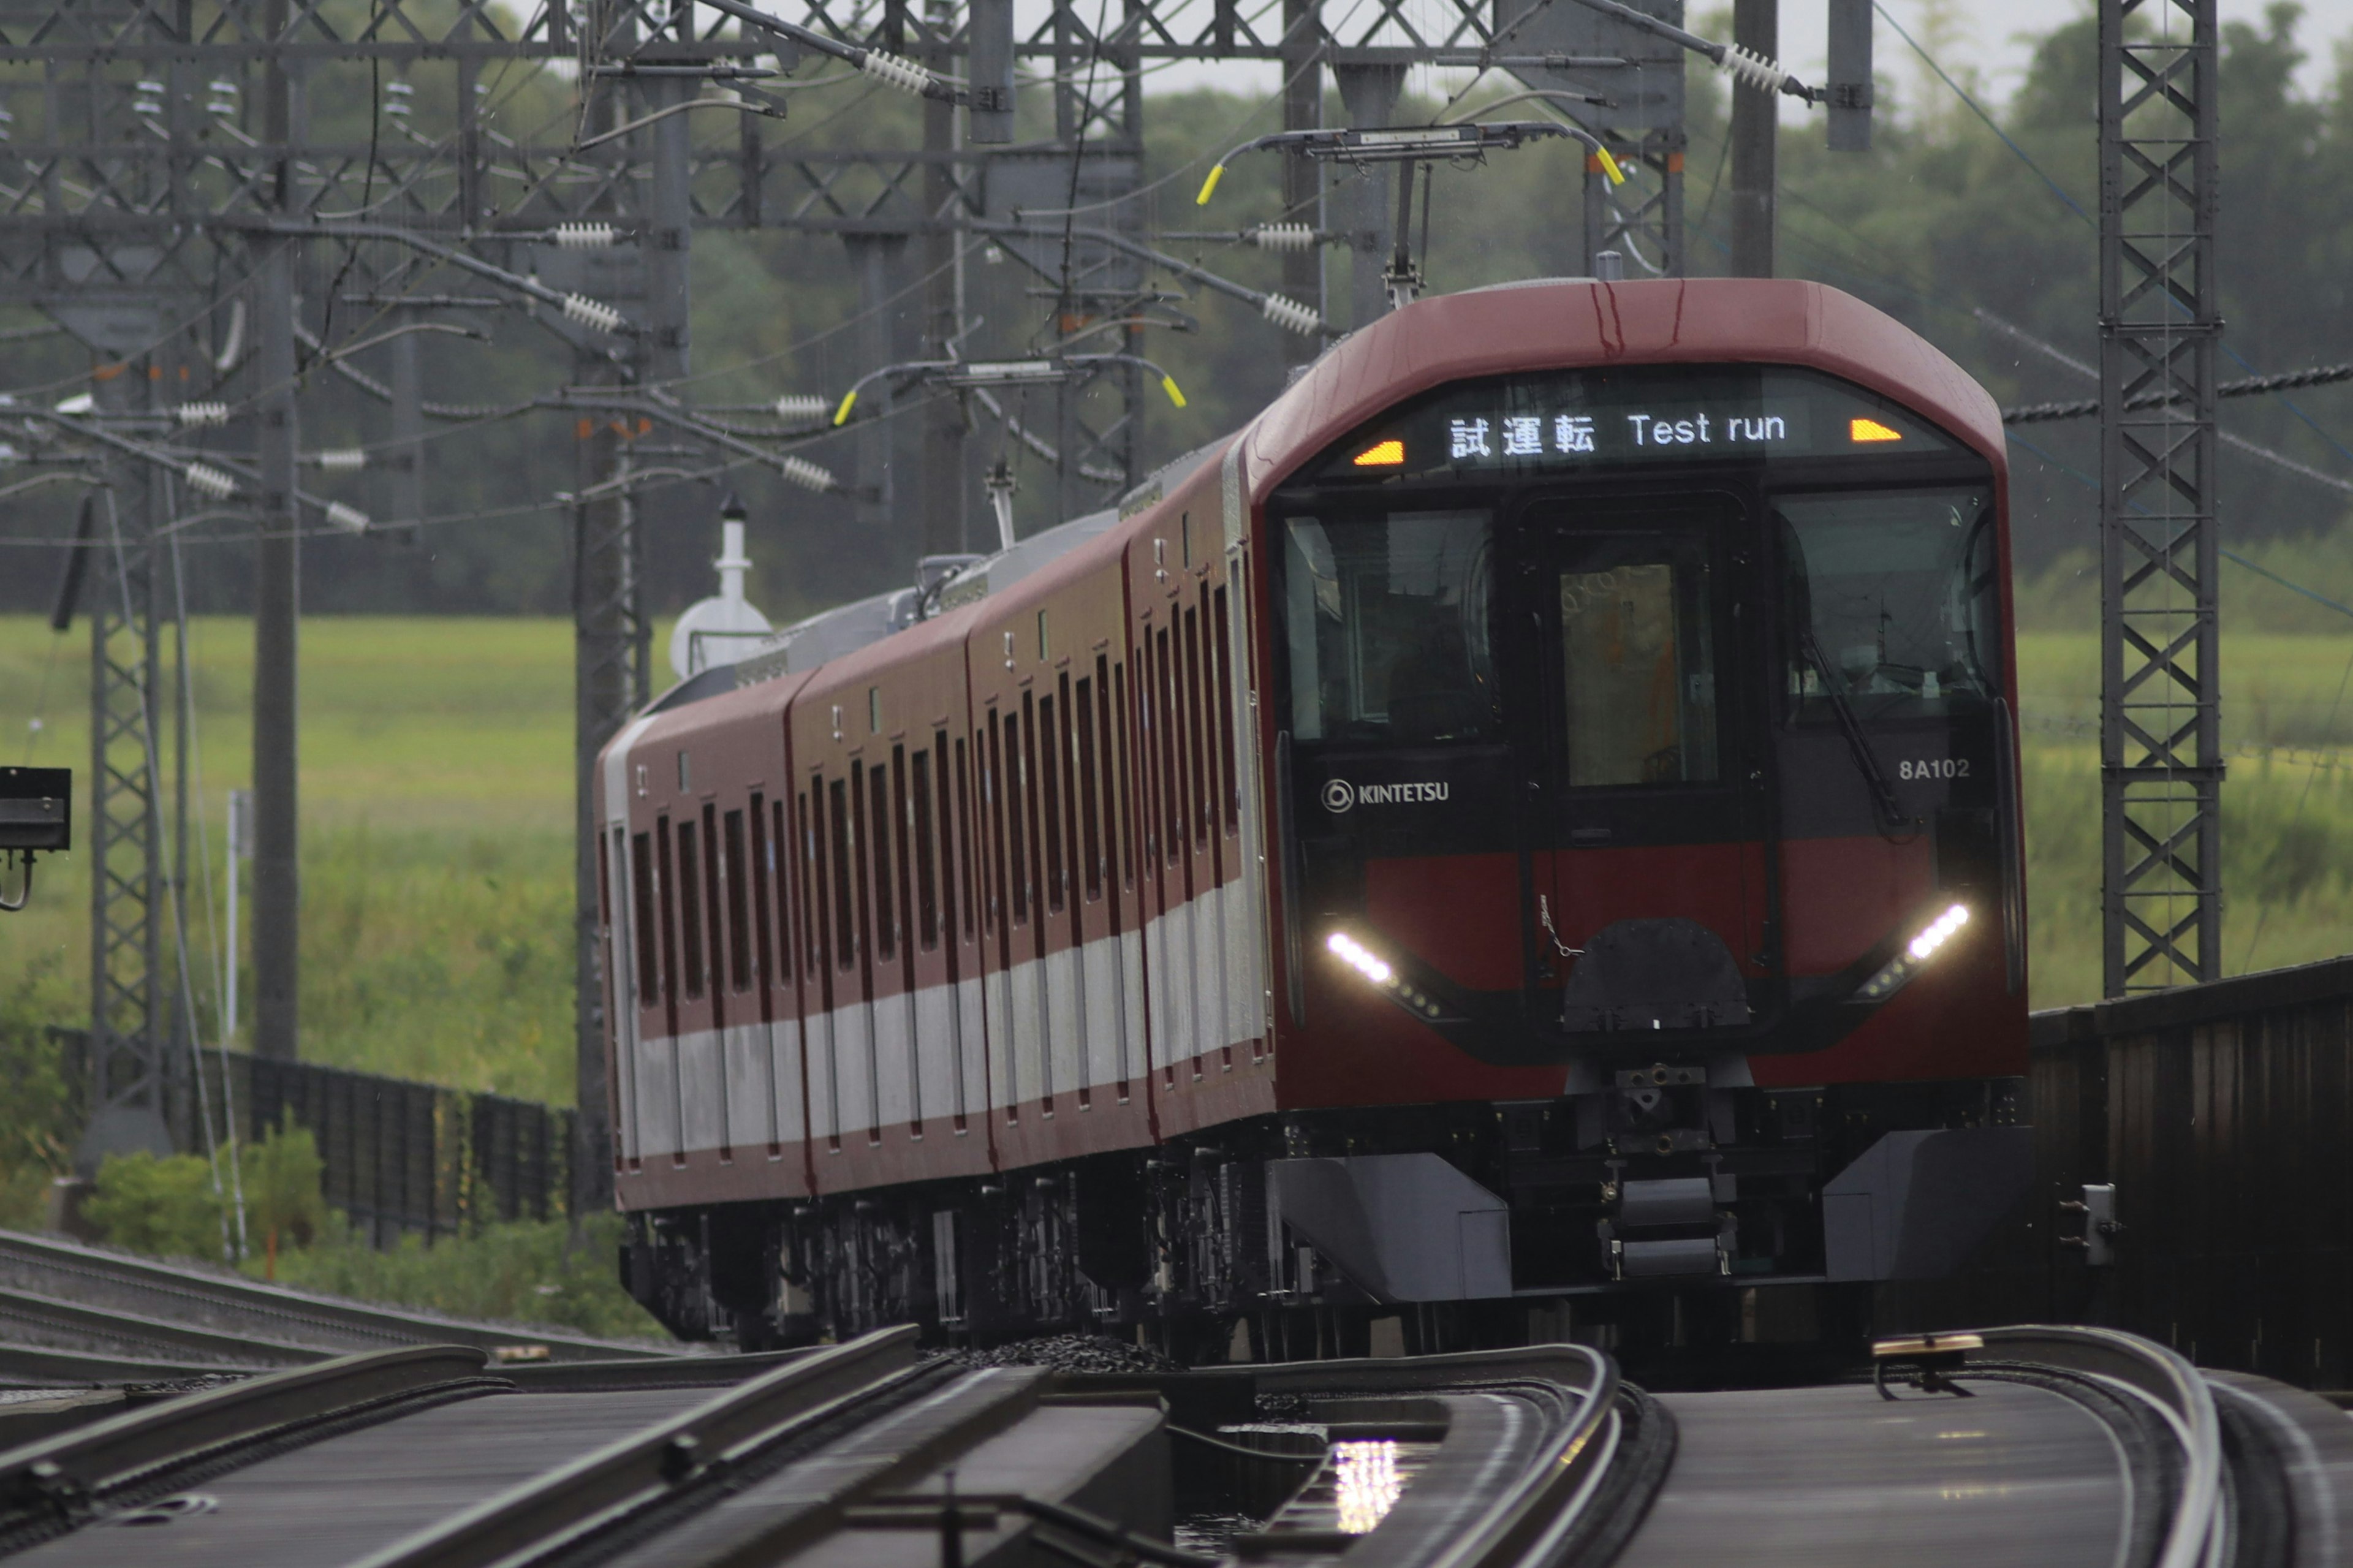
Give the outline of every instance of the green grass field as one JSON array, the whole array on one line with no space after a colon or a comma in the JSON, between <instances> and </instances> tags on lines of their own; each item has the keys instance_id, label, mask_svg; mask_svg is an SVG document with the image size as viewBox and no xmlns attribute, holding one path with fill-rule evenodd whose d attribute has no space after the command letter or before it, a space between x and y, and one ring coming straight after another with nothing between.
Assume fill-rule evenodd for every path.
<instances>
[{"instance_id":1,"label":"green grass field","mask_svg":"<svg viewBox=\"0 0 2353 1568\"><path fill-rule=\"evenodd\" d=\"M570 632L563 621L319 618L303 627L301 771L305 892L302 1016L305 1055L325 1062L560 1102L572 1098L570 953ZM2226 791L2226 963L2232 972L2353 952L2353 752L2330 749L2353 729L2353 636L2234 634L2227 647L2224 733L2235 753ZM2096 645L2089 632L2033 632L2021 640L2035 1005L2086 1001L2098 992ZM213 1037L226 792L249 781L250 627L240 620L200 619L190 631L202 787L190 793L211 857L190 853L190 960L207 1039ZM75 766L79 837L87 844L87 635L56 639L37 617L0 617L0 759ZM33 910L0 921L0 991L39 971L39 995L60 1022L87 1013L88 859L79 854L43 863Z\"/></svg>"}]
</instances>

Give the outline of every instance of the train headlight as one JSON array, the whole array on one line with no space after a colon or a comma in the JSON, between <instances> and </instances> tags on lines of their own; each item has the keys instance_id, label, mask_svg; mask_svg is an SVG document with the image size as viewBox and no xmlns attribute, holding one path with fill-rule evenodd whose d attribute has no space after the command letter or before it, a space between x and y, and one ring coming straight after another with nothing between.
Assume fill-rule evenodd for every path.
<instances>
[{"instance_id":1,"label":"train headlight","mask_svg":"<svg viewBox=\"0 0 2353 1568\"><path fill-rule=\"evenodd\" d=\"M1325 943L1327 950L1366 981L1388 995L1392 1000L1410 1013L1424 1019L1438 1019L1445 1012L1439 999L1399 973L1396 966L1341 930L1330 932Z\"/></svg>"},{"instance_id":2,"label":"train headlight","mask_svg":"<svg viewBox=\"0 0 2353 1568\"><path fill-rule=\"evenodd\" d=\"M1344 932L1335 931L1326 941L1328 949L1374 984L1387 986L1394 980L1395 973L1390 965Z\"/></svg>"},{"instance_id":3,"label":"train headlight","mask_svg":"<svg viewBox=\"0 0 2353 1568\"><path fill-rule=\"evenodd\" d=\"M1970 919L1967 905L1956 902L1920 931L1860 989L1858 995L1867 1002L1883 1001L1908 982Z\"/></svg>"}]
</instances>

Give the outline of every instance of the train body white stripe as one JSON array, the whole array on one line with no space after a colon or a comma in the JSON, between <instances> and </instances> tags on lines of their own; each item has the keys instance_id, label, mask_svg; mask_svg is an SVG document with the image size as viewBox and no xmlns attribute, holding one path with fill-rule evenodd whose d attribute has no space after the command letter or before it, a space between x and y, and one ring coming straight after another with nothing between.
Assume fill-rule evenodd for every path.
<instances>
[{"instance_id":1,"label":"train body white stripe","mask_svg":"<svg viewBox=\"0 0 2353 1568\"><path fill-rule=\"evenodd\" d=\"M680 1118L679 1148L690 1150L717 1147L724 1141L726 1092L724 1056L721 1035L717 1030L695 1030L681 1035L677 1043Z\"/></svg>"},{"instance_id":2,"label":"train body white stripe","mask_svg":"<svg viewBox=\"0 0 2353 1568\"><path fill-rule=\"evenodd\" d=\"M774 1068L774 1091L773 1112L776 1142L786 1147L803 1142L808 1134L804 1114L801 1026L797 1019L779 1020L768 1026L769 1051Z\"/></svg>"},{"instance_id":3,"label":"train body white stripe","mask_svg":"<svg viewBox=\"0 0 2353 1568\"><path fill-rule=\"evenodd\" d=\"M968 1120L976 1116L985 1116L990 1101L987 1073L988 1033L984 1014L984 983L976 979L963 979L956 984L956 1012L963 1047L955 1058L960 1066L958 1093L953 1112Z\"/></svg>"},{"instance_id":4,"label":"train body white stripe","mask_svg":"<svg viewBox=\"0 0 2353 1568\"><path fill-rule=\"evenodd\" d=\"M999 1107L1016 1105L1053 1092L1045 1050L1040 968L1033 958L1012 964L1008 974L1013 1077L997 1101Z\"/></svg>"},{"instance_id":5,"label":"train body white stripe","mask_svg":"<svg viewBox=\"0 0 2353 1568\"><path fill-rule=\"evenodd\" d=\"M944 984L923 987L913 995L916 1120L927 1123L954 1114L959 1089L955 1081L959 1032L957 988Z\"/></svg>"},{"instance_id":6,"label":"train body white stripe","mask_svg":"<svg viewBox=\"0 0 2353 1568\"><path fill-rule=\"evenodd\" d=\"M1087 1081L1081 1032L1082 983L1078 953L1067 949L1049 954L1042 960L1052 1093L1071 1095Z\"/></svg>"},{"instance_id":7,"label":"train body white stripe","mask_svg":"<svg viewBox=\"0 0 2353 1568\"><path fill-rule=\"evenodd\" d=\"M902 994L884 997L871 1005L874 1031L872 1058L874 1090L874 1121L869 1125L906 1127L918 1119L915 1098L917 1085L913 1068L915 1046L913 1000Z\"/></svg>"},{"instance_id":8,"label":"train body white stripe","mask_svg":"<svg viewBox=\"0 0 2353 1568\"><path fill-rule=\"evenodd\" d=\"M986 976L839 1007L802 1024L791 1019L647 1040L636 1055L629 1136L642 1158L728 1146L740 1151L807 1139L869 1142L878 1129L935 1124L986 1110L999 1115L1047 1095L1071 1096L1083 1084L1094 1099L1138 1083L1148 1070L1146 1019L1166 1020L1153 1035L1168 1061L1205 1074L1221 1048L1257 1039L1262 1027L1258 945L1247 925L1255 897L1247 886L1232 883L1146 923L1145 930L1109 936Z\"/></svg>"},{"instance_id":9,"label":"train body white stripe","mask_svg":"<svg viewBox=\"0 0 2353 1568\"><path fill-rule=\"evenodd\" d=\"M637 1056L638 1142L640 1159L649 1161L667 1158L681 1152L677 1134L676 1069L677 1040L667 1037L652 1037L642 1041Z\"/></svg>"},{"instance_id":10,"label":"train body white stripe","mask_svg":"<svg viewBox=\"0 0 2353 1568\"><path fill-rule=\"evenodd\" d=\"M807 1102L810 1125L808 1135L813 1140L837 1140L840 1132L839 1092L837 1080L834 1018L831 1013L820 1011L808 1017L805 1025L804 1059L807 1079Z\"/></svg>"},{"instance_id":11,"label":"train body white stripe","mask_svg":"<svg viewBox=\"0 0 2353 1568\"><path fill-rule=\"evenodd\" d=\"M739 1151L765 1147L769 1139L774 1101L768 1079L772 1065L766 1025L755 1022L729 1026L722 1034L723 1079L721 1086L720 1123L727 1147Z\"/></svg>"}]
</instances>

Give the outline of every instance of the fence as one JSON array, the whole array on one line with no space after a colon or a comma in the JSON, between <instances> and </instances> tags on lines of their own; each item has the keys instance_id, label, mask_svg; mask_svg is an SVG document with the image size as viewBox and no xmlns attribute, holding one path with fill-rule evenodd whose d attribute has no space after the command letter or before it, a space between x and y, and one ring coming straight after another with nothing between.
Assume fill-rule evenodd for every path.
<instances>
[{"instance_id":1,"label":"fence","mask_svg":"<svg viewBox=\"0 0 2353 1568\"><path fill-rule=\"evenodd\" d=\"M314 1064L231 1053L227 1057L227 1095L239 1141L257 1142L288 1120L312 1132L323 1163L323 1196L378 1247L391 1246L406 1233L430 1240L497 1221L561 1217L567 1211L577 1119L575 1110ZM168 1087L173 1123L184 1148L199 1138L184 1067ZM68 1083L87 1082L87 1034L79 1029L50 1030L63 1055ZM224 1106L222 1055L208 1051L204 1058L206 1101L218 1129Z\"/></svg>"},{"instance_id":2,"label":"fence","mask_svg":"<svg viewBox=\"0 0 2353 1568\"><path fill-rule=\"evenodd\" d=\"M2028 1107L2035 1138L2036 1180L2031 1194L1957 1279L1882 1286L1874 1318L1879 1332L1907 1331L2023 1321L2099 1323L2130 1330L2175 1347L2204 1366L2250 1372L2315 1388L2353 1387L2353 957L2033 1016ZM2083 1200L2084 1184L2113 1184L2118 1222L2112 1263L2092 1266L2080 1245L2086 1215L2063 1205Z\"/></svg>"},{"instance_id":3,"label":"fence","mask_svg":"<svg viewBox=\"0 0 2353 1568\"><path fill-rule=\"evenodd\" d=\"M311 1064L230 1054L231 1087L240 1138L259 1139L287 1118L313 1132L322 1159L324 1196L380 1247L407 1232L431 1239L496 1221L559 1217L567 1210L569 1164L578 1125L575 1110ZM216 1075L220 1058L207 1058L208 1076Z\"/></svg>"}]
</instances>

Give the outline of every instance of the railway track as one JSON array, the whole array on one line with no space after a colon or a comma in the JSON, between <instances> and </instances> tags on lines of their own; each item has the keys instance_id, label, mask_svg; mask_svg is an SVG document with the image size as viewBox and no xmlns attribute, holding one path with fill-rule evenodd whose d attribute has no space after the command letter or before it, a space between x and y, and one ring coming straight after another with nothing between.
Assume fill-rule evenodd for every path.
<instances>
[{"instance_id":1,"label":"railway track","mask_svg":"<svg viewBox=\"0 0 2353 1568\"><path fill-rule=\"evenodd\" d=\"M420 1344L472 1346L498 1358L525 1355L558 1361L676 1358L685 1350L649 1342L606 1341L562 1330L472 1322L427 1312L351 1301L280 1287L193 1265L164 1263L44 1236L0 1231L0 1384L22 1385L183 1377L224 1370L256 1371L304 1365L355 1352Z\"/></svg>"},{"instance_id":2,"label":"railway track","mask_svg":"<svg viewBox=\"0 0 2353 1568\"><path fill-rule=\"evenodd\" d=\"M2260 1379L2201 1373L2165 1348L2110 1331L2028 1328L1890 1347L1883 1384L1651 1396L1621 1381L1608 1356L1576 1345L1416 1358L1095 1375L919 1355L913 1330L886 1331L836 1347L758 1356L493 1366L480 1347L406 1347L333 1358L153 1403L0 1452L0 1557L45 1568L121 1563L134 1550L197 1568L519 1568L522 1564L874 1564L883 1568L1065 1563L1191 1568L1274 1563L1288 1568L1648 1568L1666 1564L2026 1563L2125 1568L2321 1568L2353 1553L2353 1422L2318 1399Z\"/></svg>"}]
</instances>

